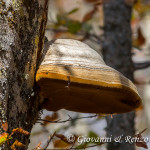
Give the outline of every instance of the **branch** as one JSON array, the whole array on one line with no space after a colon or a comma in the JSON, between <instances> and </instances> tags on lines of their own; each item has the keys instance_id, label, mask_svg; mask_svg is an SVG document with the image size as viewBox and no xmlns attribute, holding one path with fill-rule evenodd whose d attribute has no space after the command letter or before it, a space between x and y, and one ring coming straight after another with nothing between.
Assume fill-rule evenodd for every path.
<instances>
[{"instance_id":1,"label":"branch","mask_svg":"<svg viewBox=\"0 0 150 150\"><path fill-rule=\"evenodd\" d=\"M51 137L50 135L49 141L48 139L47 144L43 150L46 150L52 140L56 133L55 131Z\"/></svg>"},{"instance_id":2,"label":"branch","mask_svg":"<svg viewBox=\"0 0 150 150\"><path fill-rule=\"evenodd\" d=\"M78 150L85 149L93 147L101 146L102 144L106 144L104 143L99 143L101 144L96 144L88 146L84 146L81 148L75 148L73 147L65 150L71 150L71 149L75 150L80 149ZM85 142L85 144L86 144L86 143Z\"/></svg>"},{"instance_id":3,"label":"branch","mask_svg":"<svg viewBox=\"0 0 150 150\"><path fill-rule=\"evenodd\" d=\"M150 61L146 61L146 62L139 63L135 63L133 64L134 66L134 70L144 69L150 66Z\"/></svg>"},{"instance_id":4,"label":"branch","mask_svg":"<svg viewBox=\"0 0 150 150\"><path fill-rule=\"evenodd\" d=\"M146 131L147 129L147 128L143 130L142 131L135 135L134 136L134 137L139 135L140 133L140 135Z\"/></svg>"},{"instance_id":5,"label":"branch","mask_svg":"<svg viewBox=\"0 0 150 150\"><path fill-rule=\"evenodd\" d=\"M83 40L82 41L89 38L90 39L99 44L102 43L103 43L103 39L96 35L88 32L82 31L75 33L75 35L84 35ZM55 32L55 33L60 32L64 32L65 33L70 31L67 29L60 29L48 28L45 30L49 30Z\"/></svg>"},{"instance_id":6,"label":"branch","mask_svg":"<svg viewBox=\"0 0 150 150\"><path fill-rule=\"evenodd\" d=\"M51 121L43 119L37 119L38 121L37 124L38 123L42 123L40 122L39 121L42 121L43 121L51 123L65 123L65 122L79 120L79 119L92 118L99 116L97 114L95 115L85 117L73 118L72 118L68 115L69 118L65 120L61 121L61 119L55 121Z\"/></svg>"}]
</instances>

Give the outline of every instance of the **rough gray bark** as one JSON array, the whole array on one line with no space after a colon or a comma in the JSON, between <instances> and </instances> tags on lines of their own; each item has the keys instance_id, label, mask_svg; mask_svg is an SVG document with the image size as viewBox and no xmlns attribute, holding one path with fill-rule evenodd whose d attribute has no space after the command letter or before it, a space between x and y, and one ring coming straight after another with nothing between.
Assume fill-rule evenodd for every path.
<instances>
[{"instance_id":1,"label":"rough gray bark","mask_svg":"<svg viewBox=\"0 0 150 150\"><path fill-rule=\"evenodd\" d=\"M104 4L104 25L105 23L104 29L105 43L104 41L103 53L104 59L106 63L107 64L112 67L119 71L127 77L133 81L133 69L134 71L133 64L131 58L131 32L130 21L132 9L132 7L125 4L125 0L110 0ZM114 115L112 120L109 116L107 119L107 136L110 137L112 136L115 137L123 135L125 136L130 135L134 135L135 132L134 127L134 119L135 115L134 111L129 113L125 114ZM125 143L125 142L120 143L112 142L113 143L108 143L107 148L109 150L135 150L135 148L134 144Z\"/></svg>"},{"instance_id":2,"label":"rough gray bark","mask_svg":"<svg viewBox=\"0 0 150 150\"><path fill-rule=\"evenodd\" d=\"M39 105L39 99L37 93L37 87L35 83L35 73L37 69L39 60L42 54L43 40L44 36L47 17L47 6L48 0L0 0L0 123L8 122L8 133L11 133L12 129L21 128L27 131L31 131L32 127L35 122L38 115ZM4 150L10 149L10 145L17 139L21 142L27 146L18 148L17 149L26 150L29 143L29 136L24 136L26 135L19 133L13 134L13 139L9 141L9 145L4 144L3 147ZM3 128L0 128L2 134L3 132Z\"/></svg>"}]
</instances>

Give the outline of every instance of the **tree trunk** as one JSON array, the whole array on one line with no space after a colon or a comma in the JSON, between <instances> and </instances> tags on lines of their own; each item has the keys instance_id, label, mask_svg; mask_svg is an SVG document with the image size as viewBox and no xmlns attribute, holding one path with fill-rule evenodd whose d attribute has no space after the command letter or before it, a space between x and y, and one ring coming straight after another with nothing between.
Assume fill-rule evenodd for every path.
<instances>
[{"instance_id":1,"label":"tree trunk","mask_svg":"<svg viewBox=\"0 0 150 150\"><path fill-rule=\"evenodd\" d=\"M133 81L133 64L131 58L131 49L132 45L131 40L131 32L130 21L132 9L132 7L126 4L124 0L110 0L104 4L104 32L105 40L103 49L103 53L104 59L106 63L107 64L112 67L119 71L131 80ZM114 115L112 120L110 117L107 117L107 136L110 137L112 136L115 137L123 135L125 136L134 135L135 132L134 127L134 121L135 113L133 112L132 112L124 114ZM135 150L135 148L134 144L130 144L123 141L122 143L112 142L113 143L108 143L107 148L109 150Z\"/></svg>"},{"instance_id":2,"label":"tree trunk","mask_svg":"<svg viewBox=\"0 0 150 150\"><path fill-rule=\"evenodd\" d=\"M35 83L35 74L38 66L38 62L42 56L43 38L44 40L45 29L47 18L47 6L48 0L0 0L0 120L1 126L4 122L8 123L8 129L7 131L10 135L12 129L21 128L29 132L31 131L32 127L35 122L38 115L39 107L39 97L37 93L38 89ZM17 149L26 150L28 146L29 142L29 136L20 133L16 133L13 135L13 139L9 140L9 144L3 144L2 149L9 150L11 145L17 140L26 145L22 148L16 147ZM1 128L1 133L4 133L4 128Z\"/></svg>"}]
</instances>

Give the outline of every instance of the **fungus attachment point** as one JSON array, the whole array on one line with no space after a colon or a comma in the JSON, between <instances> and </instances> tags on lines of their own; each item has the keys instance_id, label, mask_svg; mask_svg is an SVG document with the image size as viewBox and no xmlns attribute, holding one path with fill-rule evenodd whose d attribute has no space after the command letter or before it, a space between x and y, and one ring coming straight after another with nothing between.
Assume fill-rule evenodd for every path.
<instances>
[{"instance_id":1,"label":"fungus attachment point","mask_svg":"<svg viewBox=\"0 0 150 150\"><path fill-rule=\"evenodd\" d=\"M123 113L131 111L135 109L141 105L141 99L134 84L120 73L114 69L106 65L100 55L95 51L85 44L79 41L68 39L57 39L49 48L44 59L39 68L36 75L36 80L41 90L40 94L44 97L49 99L45 102L44 106L47 110L56 111L63 108L68 110L87 113L101 113L110 114L119 113ZM66 89L66 81L68 85Z\"/></svg>"}]
</instances>

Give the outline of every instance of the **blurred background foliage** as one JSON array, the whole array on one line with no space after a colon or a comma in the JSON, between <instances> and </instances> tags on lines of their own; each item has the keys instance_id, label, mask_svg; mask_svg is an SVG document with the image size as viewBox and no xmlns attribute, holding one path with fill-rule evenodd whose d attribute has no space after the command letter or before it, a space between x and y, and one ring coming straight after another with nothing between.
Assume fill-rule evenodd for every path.
<instances>
[{"instance_id":1,"label":"blurred background foliage","mask_svg":"<svg viewBox=\"0 0 150 150\"><path fill-rule=\"evenodd\" d=\"M104 30L103 32L104 27L103 4L109 2L109 0L101 1L103 0L49 0L48 19L46 31L45 35L49 41L54 39L61 38L67 38L76 39L84 42L88 44L100 54L103 46L104 34L103 36ZM68 114L72 118L77 118L70 121L66 121L65 123L55 123L42 122L42 125L39 123L36 124L32 131L31 139L31 143L29 149L35 148L35 144L40 147L44 147L47 143L48 137L56 132L59 134L50 142L48 148L54 149L55 148L68 148L72 144L65 142L65 137L70 134L73 134L77 136L83 135L89 137L105 137L106 133L105 134L106 122L104 118L106 116L102 114L88 119L77 119L84 116L89 116L92 114L86 114L71 112L65 110L61 110L55 113L44 110L41 113L41 118L51 121L56 121L59 119L64 120L68 120ZM132 59L134 63L144 63L150 61L150 4L149 0L137 0L134 5L132 15L131 25L132 29L132 35L133 43L132 52L133 54ZM145 69L140 70L136 70L134 73L135 83L143 99L143 107L137 110L136 115L136 131L141 131L146 128L148 128L144 135L150 139L150 128L149 130L150 122L150 68L145 66ZM89 148L91 150L106 150L105 143L104 145ZM74 147L80 148L85 147L91 144L90 142L86 142L81 145L75 143ZM132 0L124 0L129 5L131 5ZM142 148L137 147L137 150L142 150ZM149 148L150 147L150 143L148 143Z\"/></svg>"}]
</instances>

